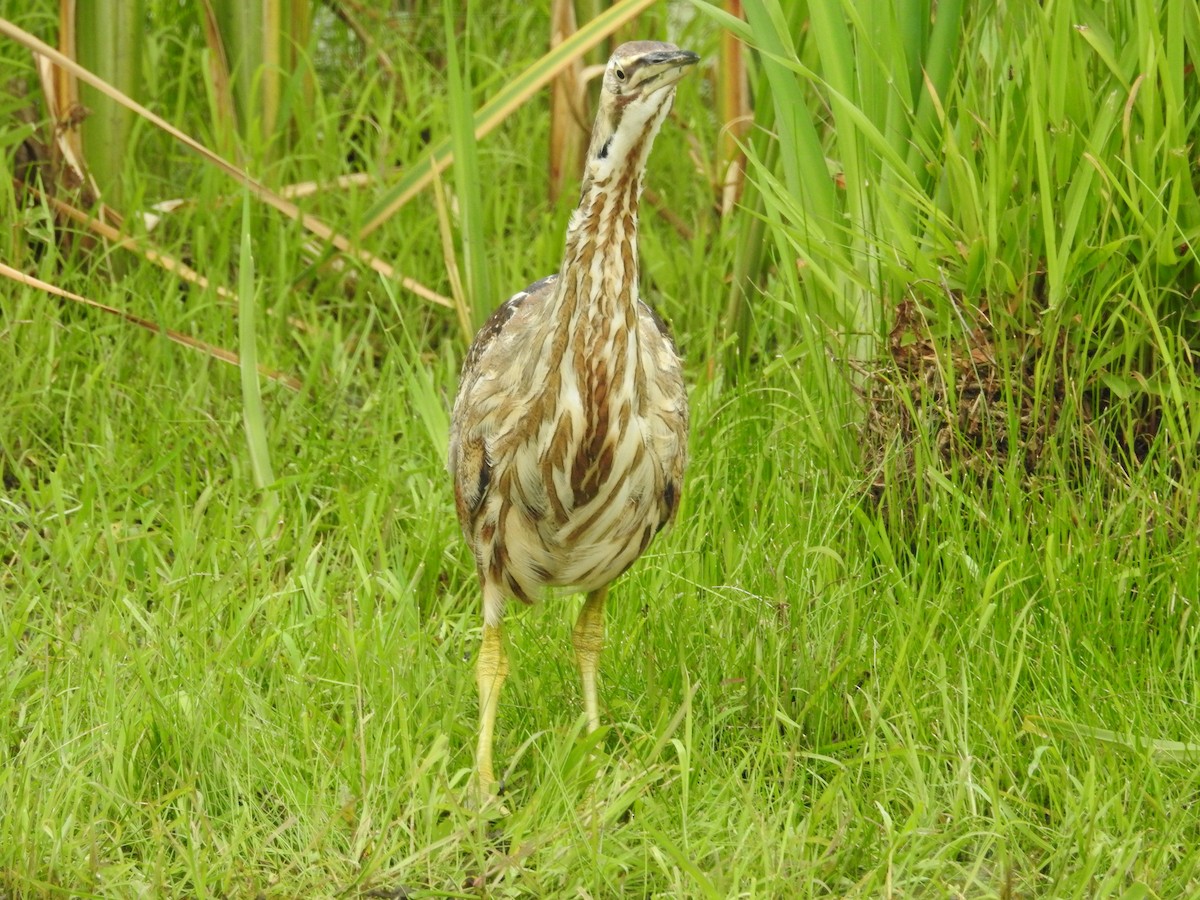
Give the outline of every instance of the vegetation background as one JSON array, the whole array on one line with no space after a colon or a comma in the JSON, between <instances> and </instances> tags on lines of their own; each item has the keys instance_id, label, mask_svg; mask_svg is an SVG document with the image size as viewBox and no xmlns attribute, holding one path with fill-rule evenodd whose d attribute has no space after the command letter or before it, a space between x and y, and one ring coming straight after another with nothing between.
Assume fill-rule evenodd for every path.
<instances>
[{"instance_id":1,"label":"vegetation background","mask_svg":"<svg viewBox=\"0 0 1200 900\"><path fill-rule=\"evenodd\" d=\"M4 179L0 186L0 896L739 896L1179 897L1200 894L1200 521L1197 276L1200 13L1192 0L870 0L536 4L127 2L98 5L0 2ZM573 598L511 616L512 663L498 739L510 815L486 822L466 805L476 713L472 667L480 623L474 576L455 524L444 462L448 403L470 329L502 298L557 267L576 176L587 72L616 40L666 37L703 55L652 155L642 221L643 291L671 321L686 357L693 398L692 462L678 524L615 589L601 691L608 728L584 737L568 636ZM36 66L37 37L102 78L92 83ZM122 113L118 89L144 108Z\"/></svg>"}]
</instances>

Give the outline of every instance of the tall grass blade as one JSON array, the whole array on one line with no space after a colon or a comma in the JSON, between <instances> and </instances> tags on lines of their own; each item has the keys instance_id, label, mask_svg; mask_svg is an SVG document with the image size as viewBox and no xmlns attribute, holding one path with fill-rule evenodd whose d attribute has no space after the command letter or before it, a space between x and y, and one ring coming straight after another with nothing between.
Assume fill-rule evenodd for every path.
<instances>
[{"instance_id":1,"label":"tall grass blade","mask_svg":"<svg viewBox=\"0 0 1200 900\"><path fill-rule=\"evenodd\" d=\"M717 80L717 91L721 125L717 161L717 173L721 190L720 208L723 215L729 215L741 198L744 184L746 160L742 145L753 122L753 113L751 109L744 43L732 32L724 29L721 33ZM742 0L724 0L725 10L729 15L739 19L743 17Z\"/></svg>"},{"instance_id":2,"label":"tall grass blade","mask_svg":"<svg viewBox=\"0 0 1200 900\"><path fill-rule=\"evenodd\" d=\"M272 50L279 21L279 0L259 0L247 3L236 0L211 0L218 29L230 71L232 96L244 129L243 136L260 145L273 131L278 99L278 57Z\"/></svg>"},{"instance_id":3,"label":"tall grass blade","mask_svg":"<svg viewBox=\"0 0 1200 900\"><path fill-rule=\"evenodd\" d=\"M125 94L132 95L141 79L140 63L142 58L144 10L142 0L113 0L106 4L84 3L75 6L75 30L76 58L80 64ZM115 101L104 92L85 84L80 90L80 101L91 110L91 115L81 124L80 132L87 165L107 205L119 210L125 206L123 171L131 155L130 139L135 118L131 110Z\"/></svg>"},{"instance_id":4,"label":"tall grass blade","mask_svg":"<svg viewBox=\"0 0 1200 900\"><path fill-rule=\"evenodd\" d=\"M1135 752L1143 752L1165 761L1181 764L1194 764L1200 761L1200 743L1186 742L1125 733L1045 716L1032 715L1024 718L1022 731L1043 736L1081 740L1091 740L1101 744Z\"/></svg>"},{"instance_id":5,"label":"tall grass blade","mask_svg":"<svg viewBox=\"0 0 1200 900\"><path fill-rule=\"evenodd\" d=\"M256 330L258 302L250 224L250 197L248 192L244 197L240 241L238 291L238 326L243 415L243 422L255 485L261 491L267 491L275 480L271 463L261 391L258 379ZM276 507L277 503L272 492L267 495L266 508ZM273 510L271 516L264 516L264 523L273 517Z\"/></svg>"},{"instance_id":6,"label":"tall grass blade","mask_svg":"<svg viewBox=\"0 0 1200 900\"><path fill-rule=\"evenodd\" d=\"M774 108L774 119L782 151L779 160L788 194L812 213L811 227L824 231L833 220L836 198L833 179L828 176L824 150L813 119L807 108L801 86L784 61L797 58L792 36L793 30L777 0L746 0L745 7L746 16L755 44L763 51L762 66L766 75Z\"/></svg>"},{"instance_id":7,"label":"tall grass blade","mask_svg":"<svg viewBox=\"0 0 1200 900\"><path fill-rule=\"evenodd\" d=\"M450 129L454 156L454 177L458 202L459 229L466 280L464 287L468 311L473 325L481 325L493 301L483 225L483 203L481 193L476 139L473 129L469 67L465 58L459 62L459 37L456 33L451 3L443 6L447 59L447 74ZM464 57L470 54L470 24L461 39ZM468 3L466 21L470 22L470 7Z\"/></svg>"},{"instance_id":8,"label":"tall grass blade","mask_svg":"<svg viewBox=\"0 0 1200 900\"><path fill-rule=\"evenodd\" d=\"M583 59L580 55L551 82L550 113L550 136L548 186L548 200L552 204L557 200L569 178L575 177L582 169L588 124L585 109L585 83L583 77ZM550 47L555 48L578 29L574 0L552 0Z\"/></svg>"},{"instance_id":9,"label":"tall grass blade","mask_svg":"<svg viewBox=\"0 0 1200 900\"><path fill-rule=\"evenodd\" d=\"M213 6L213 0L201 0L200 12L206 46L205 61L208 76L205 87L208 98L214 130L219 149L225 155L237 158L238 119L232 83L233 79L229 57L216 11Z\"/></svg>"},{"instance_id":10,"label":"tall grass blade","mask_svg":"<svg viewBox=\"0 0 1200 900\"><path fill-rule=\"evenodd\" d=\"M468 301L463 288L454 241L453 226L442 180L436 174L433 180L433 191L441 241L444 262L459 325L464 341L469 343L475 331L475 326Z\"/></svg>"}]
</instances>

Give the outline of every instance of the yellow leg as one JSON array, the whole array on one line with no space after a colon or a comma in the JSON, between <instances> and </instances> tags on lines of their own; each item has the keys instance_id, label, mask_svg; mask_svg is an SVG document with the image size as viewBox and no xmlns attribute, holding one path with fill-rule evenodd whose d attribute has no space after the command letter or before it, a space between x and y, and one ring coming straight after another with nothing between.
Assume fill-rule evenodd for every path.
<instances>
[{"instance_id":1,"label":"yellow leg","mask_svg":"<svg viewBox=\"0 0 1200 900\"><path fill-rule=\"evenodd\" d=\"M606 586L588 594L573 630L573 641L582 683L584 704L589 734L599 727L597 693L597 678L604 637L604 608L607 592Z\"/></svg>"},{"instance_id":2,"label":"yellow leg","mask_svg":"<svg viewBox=\"0 0 1200 900\"><path fill-rule=\"evenodd\" d=\"M481 800L496 794L497 782L494 774L492 750L496 718L502 685L509 672L501 625L494 626L485 624L476 670L476 677L480 701L480 721L476 760L476 772Z\"/></svg>"}]
</instances>

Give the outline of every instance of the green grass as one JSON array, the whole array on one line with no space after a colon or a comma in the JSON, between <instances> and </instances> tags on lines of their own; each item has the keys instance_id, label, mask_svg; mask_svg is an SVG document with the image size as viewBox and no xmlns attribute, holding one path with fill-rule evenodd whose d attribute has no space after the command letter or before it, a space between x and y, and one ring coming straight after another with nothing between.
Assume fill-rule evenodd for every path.
<instances>
[{"instance_id":1,"label":"green grass","mask_svg":"<svg viewBox=\"0 0 1200 900\"><path fill-rule=\"evenodd\" d=\"M874 507L865 500L849 393L823 362L826 331L802 312L824 286L800 275L784 248L802 249L787 197L769 196L763 214L779 262L753 294L748 353L729 369L709 366L729 345L714 329L729 295L724 281L746 220L708 218L711 195L687 164L680 124L668 125L651 160L648 183L697 229L687 242L647 209L643 221L644 283L676 327L693 389L692 458L678 524L614 588L600 690L607 728L585 736L570 641L576 597L508 617L513 674L505 688L496 743L511 815L486 822L466 805L476 716L473 667L481 623L473 571L455 521L444 457L449 402L463 348L453 313L423 305L367 272L309 271L296 227L254 206L245 220L239 189L147 133L131 193L146 197L191 196L201 201L171 220L154 237L204 272L236 287L244 235L252 238L256 285L241 285L240 303L260 303L240 340L255 340L259 363L297 375L301 391L263 381L256 413L242 372L88 309L9 284L0 291L0 896L1184 897L1200 892L1200 513L1197 511L1188 307L1179 301L1192 268L1165 265L1148 231L1115 194L1110 207L1080 199L1083 244L1054 257L1053 290L1067 304L1061 317L1029 307L997 325L1044 337L1062 330L1075 354L1063 362L1069 393L1039 471L1001 470L986 487L918 446L915 503ZM924 186L893 172L912 231L889 238L922 254L911 271L969 283L971 257L927 224L938 216L986 249L981 288L996 296L1032 281L1042 249L1036 157L1067 166L1028 135L1024 93L977 113L1021 120L962 138L956 177ZM421 128L448 134L444 74L425 58L407 57L413 77L398 87L351 74L329 84L273 183L342 174L349 144L369 169L419 152ZM569 208L545 209L545 123L539 107L524 109L478 149L490 281L505 292L553 270ZM37 208L3 235L5 256L47 281L234 348L240 341L231 305L131 258L58 251ZM476 104L537 55L541 21L525 10L500 14L471 37ZM807 258L833 289L858 297L873 282L890 302L910 289L864 215L852 245ZM404 273L448 294L432 200L417 201L371 238ZM148 60L184 60L155 86L159 109L203 110L196 87L184 81L200 44L148 29ZM1085 464L1105 436L1127 434L1148 399L1163 409L1163 425L1141 463ZM1093 148L1123 179L1155 197L1151 172L1174 164L1151 155L1141 171L1122 143ZM332 222L362 222L371 192L326 193L305 203ZM703 147L713 147L703 87L684 83L678 114ZM1097 423L1076 408L1101 383L1116 399ZM716 44L710 22L693 20L679 40L708 54ZM970 64L953 75L963 104L988 90ZM981 13L968 27L963 59L996 22ZM444 26L436 13L413 27L435 48ZM1126 254L1098 268L1086 242ZM955 218L968 199L982 200L977 223ZM939 289L913 288L936 315ZM1031 42L1012 59L1036 67Z\"/></svg>"}]
</instances>

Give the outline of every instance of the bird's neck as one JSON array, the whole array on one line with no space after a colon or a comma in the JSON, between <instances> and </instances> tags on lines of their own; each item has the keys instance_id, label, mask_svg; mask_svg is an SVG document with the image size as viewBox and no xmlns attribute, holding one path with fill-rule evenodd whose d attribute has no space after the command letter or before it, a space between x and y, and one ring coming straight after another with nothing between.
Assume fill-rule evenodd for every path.
<instances>
[{"instance_id":1,"label":"bird's neck","mask_svg":"<svg viewBox=\"0 0 1200 900\"><path fill-rule=\"evenodd\" d=\"M643 416L645 379L638 340L638 273L637 216L642 174L639 170L589 180L568 229L564 260L550 307L543 357L537 363L544 368L541 409L555 411L554 444L559 445L558 435L574 435L575 453L567 454L568 442L547 457L549 467L567 474L570 482L570 507L583 508L594 498L610 472L622 423L635 414Z\"/></svg>"},{"instance_id":2,"label":"bird's neck","mask_svg":"<svg viewBox=\"0 0 1200 900\"><path fill-rule=\"evenodd\" d=\"M585 339L599 341L610 339L614 328L635 329L638 294L638 210L642 184L642 166L610 170L586 181L581 199L568 227L563 264L560 274L554 314L558 327L573 333L583 330Z\"/></svg>"},{"instance_id":3,"label":"bird's neck","mask_svg":"<svg viewBox=\"0 0 1200 900\"><path fill-rule=\"evenodd\" d=\"M599 115L593 131L583 175L580 201L568 227L564 259L551 312L555 330L569 334L594 348L615 339L617 331L625 330L631 350L636 350L639 259L637 241L639 203L647 160L656 136L670 108L673 94L665 92L658 104L614 116L612 109Z\"/></svg>"}]
</instances>

